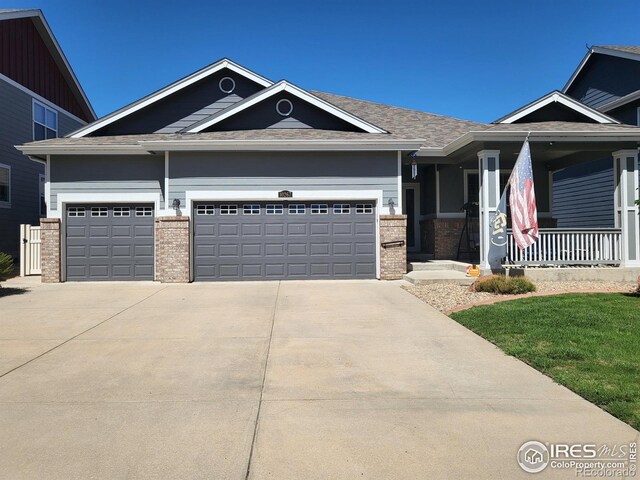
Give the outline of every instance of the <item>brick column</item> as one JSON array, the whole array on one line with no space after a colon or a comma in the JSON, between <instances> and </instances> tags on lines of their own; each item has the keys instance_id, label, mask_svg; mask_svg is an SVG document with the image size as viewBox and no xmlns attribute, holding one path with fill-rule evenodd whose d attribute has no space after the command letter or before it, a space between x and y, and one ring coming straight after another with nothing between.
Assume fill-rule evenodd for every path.
<instances>
[{"instance_id":1,"label":"brick column","mask_svg":"<svg viewBox=\"0 0 640 480\"><path fill-rule=\"evenodd\" d=\"M401 246L390 246L386 248L381 246L380 271L380 278L384 280L389 280L402 279L406 271L406 265L407 261L406 254L406 235L407 215L380 215L380 243L402 241L405 243Z\"/></svg>"},{"instance_id":2,"label":"brick column","mask_svg":"<svg viewBox=\"0 0 640 480\"><path fill-rule=\"evenodd\" d=\"M44 218L40 220L41 232L41 283L57 283L61 282L61 240L60 235L61 223L60 219L52 218Z\"/></svg>"},{"instance_id":3,"label":"brick column","mask_svg":"<svg viewBox=\"0 0 640 480\"><path fill-rule=\"evenodd\" d=\"M155 221L156 267L156 280L165 283L188 283L190 280L190 240L189 217L157 217Z\"/></svg>"}]
</instances>

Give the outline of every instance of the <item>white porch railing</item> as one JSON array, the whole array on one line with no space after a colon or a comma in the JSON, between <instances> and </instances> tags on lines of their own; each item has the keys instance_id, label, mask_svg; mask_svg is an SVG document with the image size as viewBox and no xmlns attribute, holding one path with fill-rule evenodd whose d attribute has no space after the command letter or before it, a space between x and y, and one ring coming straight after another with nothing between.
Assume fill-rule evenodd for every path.
<instances>
[{"instance_id":1,"label":"white porch railing","mask_svg":"<svg viewBox=\"0 0 640 480\"><path fill-rule=\"evenodd\" d=\"M20 227L20 276L33 275L41 275L41 228L38 226L32 226L28 224L22 224Z\"/></svg>"},{"instance_id":2,"label":"white porch railing","mask_svg":"<svg viewBox=\"0 0 640 480\"><path fill-rule=\"evenodd\" d=\"M539 229L539 238L537 242L526 249L522 250L518 249L512 234L509 230L508 251L506 265L558 266L567 265L619 265L621 261L621 230L613 228L591 229L572 229L550 228L548 229Z\"/></svg>"}]
</instances>

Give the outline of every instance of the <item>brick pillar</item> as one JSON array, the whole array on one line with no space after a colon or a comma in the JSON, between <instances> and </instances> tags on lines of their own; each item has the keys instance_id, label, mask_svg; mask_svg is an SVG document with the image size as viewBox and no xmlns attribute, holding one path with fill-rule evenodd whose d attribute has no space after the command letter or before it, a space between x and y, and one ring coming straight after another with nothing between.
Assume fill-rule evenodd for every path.
<instances>
[{"instance_id":1,"label":"brick pillar","mask_svg":"<svg viewBox=\"0 0 640 480\"><path fill-rule=\"evenodd\" d=\"M52 218L44 218L40 220L41 232L41 283L57 283L61 282L61 246L60 235L61 223L60 219Z\"/></svg>"},{"instance_id":2,"label":"brick pillar","mask_svg":"<svg viewBox=\"0 0 640 480\"><path fill-rule=\"evenodd\" d=\"M381 246L380 271L380 278L384 280L389 280L402 279L406 271L406 265L407 261L406 254L406 235L407 215L380 215L380 243L402 241L405 243L401 246L390 246L386 248Z\"/></svg>"},{"instance_id":3,"label":"brick pillar","mask_svg":"<svg viewBox=\"0 0 640 480\"><path fill-rule=\"evenodd\" d=\"M165 283L188 283L190 280L190 240L189 217L157 217L155 221L156 265L156 280Z\"/></svg>"}]
</instances>

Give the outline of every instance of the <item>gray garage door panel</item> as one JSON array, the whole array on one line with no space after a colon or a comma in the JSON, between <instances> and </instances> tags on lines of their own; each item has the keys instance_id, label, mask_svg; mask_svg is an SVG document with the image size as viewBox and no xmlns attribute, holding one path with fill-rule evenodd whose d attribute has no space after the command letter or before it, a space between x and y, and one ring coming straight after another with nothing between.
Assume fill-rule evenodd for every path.
<instances>
[{"instance_id":1,"label":"gray garage door panel","mask_svg":"<svg viewBox=\"0 0 640 480\"><path fill-rule=\"evenodd\" d=\"M234 280L340 278L376 278L376 241L375 204L370 201L338 202L325 201L311 202L240 202L235 203L225 202L195 202L193 214L194 236L194 278L201 281Z\"/></svg>"},{"instance_id":2,"label":"gray garage door panel","mask_svg":"<svg viewBox=\"0 0 640 480\"><path fill-rule=\"evenodd\" d=\"M154 217L153 206L148 204L112 205L94 205L67 205L65 222L66 228L66 279L70 281L125 280L153 280L154 254Z\"/></svg>"}]
</instances>

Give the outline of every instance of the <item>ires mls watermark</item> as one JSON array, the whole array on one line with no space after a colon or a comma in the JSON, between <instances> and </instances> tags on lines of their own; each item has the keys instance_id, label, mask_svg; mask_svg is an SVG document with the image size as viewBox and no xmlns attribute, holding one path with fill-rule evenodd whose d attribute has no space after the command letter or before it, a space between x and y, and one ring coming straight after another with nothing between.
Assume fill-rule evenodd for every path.
<instances>
[{"instance_id":1,"label":"ires mls watermark","mask_svg":"<svg viewBox=\"0 0 640 480\"><path fill-rule=\"evenodd\" d=\"M637 442L632 442L625 444L610 444L577 443L571 444L542 442L534 440L523 443L517 453L517 460L520 467L526 472L534 474L541 472L546 469L572 469L577 477L594 478L627 478L636 476L637 468Z\"/></svg>"}]
</instances>

